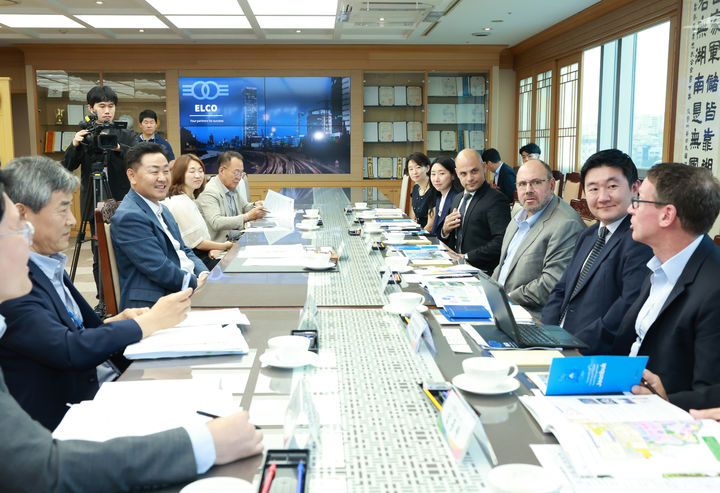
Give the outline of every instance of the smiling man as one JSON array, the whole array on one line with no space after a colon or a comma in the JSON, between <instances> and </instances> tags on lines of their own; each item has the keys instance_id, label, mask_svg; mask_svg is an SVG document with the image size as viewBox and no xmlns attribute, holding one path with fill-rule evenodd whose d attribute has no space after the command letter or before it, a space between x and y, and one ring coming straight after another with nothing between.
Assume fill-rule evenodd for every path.
<instances>
[{"instance_id":1,"label":"smiling man","mask_svg":"<svg viewBox=\"0 0 720 493\"><path fill-rule=\"evenodd\" d=\"M67 257L61 252L68 247L71 227L77 223L71 211L72 194L78 185L78 179L56 162L44 157L25 157L12 160L6 168L12 175L12 182L7 191L22 219L33 228L34 233L28 265L32 289L28 295L0 304L0 314L6 318L7 332L0 342L0 362L5 372L8 388L27 413L50 430L54 429L68 410L67 403L75 403L93 398L101 383L118 375L114 365L107 360L115 353L160 329L171 327L180 321L189 308L189 290L163 298L151 309L129 309L116 316L102 321L75 288L65 272ZM114 360L123 370L126 365L120 357Z\"/></svg>"},{"instance_id":2,"label":"smiling man","mask_svg":"<svg viewBox=\"0 0 720 493\"><path fill-rule=\"evenodd\" d=\"M638 189L637 169L629 156L618 149L607 149L599 152L589 157L581 169L581 177L587 202L591 212L598 219L597 223L580 234L577 240L573 254L565 272L553 289L542 312L542 321L547 324L561 325L591 347L584 354L607 354L611 349L617 329L625 313L636 298L643 280L648 272L645 265L652 255L650 248L633 240L627 210Z\"/></svg>"},{"instance_id":3,"label":"smiling man","mask_svg":"<svg viewBox=\"0 0 720 493\"><path fill-rule=\"evenodd\" d=\"M544 305L551 291L564 272L571 258L577 237L586 226L576 211L553 193L555 184L550 167L544 162L536 160L529 160L519 168L517 175L518 199L523 208L508 225L503 241L500 264L495 270L493 278L505 287L510 300L525 307L537 316Z\"/></svg>"},{"instance_id":4,"label":"smiling man","mask_svg":"<svg viewBox=\"0 0 720 493\"><path fill-rule=\"evenodd\" d=\"M184 243L178 226L169 210L159 202L165 199L170 182L169 166L161 145L153 143L140 143L129 150L126 156L127 174L132 188L117 210L111 221L111 234L120 278L121 298L121 308L148 306L167 294L181 290L185 277L189 275L189 286L193 288L203 283L208 274L207 268Z\"/></svg>"},{"instance_id":5,"label":"smiling man","mask_svg":"<svg viewBox=\"0 0 720 493\"><path fill-rule=\"evenodd\" d=\"M452 211L445 219L441 233L441 240L469 263L489 273L498 265L503 237L510 218L510 209L506 197L499 191L492 188L484 179L485 172L480 154L472 149L463 149L456 158L456 172L465 192L456 196L451 206Z\"/></svg>"}]
</instances>

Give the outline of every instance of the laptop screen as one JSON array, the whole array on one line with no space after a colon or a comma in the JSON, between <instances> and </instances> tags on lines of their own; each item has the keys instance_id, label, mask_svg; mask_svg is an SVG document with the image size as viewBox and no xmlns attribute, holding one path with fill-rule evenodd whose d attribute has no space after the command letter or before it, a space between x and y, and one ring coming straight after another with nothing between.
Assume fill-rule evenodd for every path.
<instances>
[{"instance_id":1,"label":"laptop screen","mask_svg":"<svg viewBox=\"0 0 720 493\"><path fill-rule=\"evenodd\" d=\"M479 278L488 300L492 313L494 317L496 326L509 337L517 342L516 331L516 324L513 316L503 287L495 281L481 272Z\"/></svg>"}]
</instances>

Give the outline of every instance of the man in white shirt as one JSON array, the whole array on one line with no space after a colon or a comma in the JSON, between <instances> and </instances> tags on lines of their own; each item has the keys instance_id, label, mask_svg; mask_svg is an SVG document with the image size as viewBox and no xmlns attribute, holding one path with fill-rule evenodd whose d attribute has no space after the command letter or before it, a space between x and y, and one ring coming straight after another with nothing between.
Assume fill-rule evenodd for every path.
<instances>
[{"instance_id":1,"label":"man in white shirt","mask_svg":"<svg viewBox=\"0 0 720 493\"><path fill-rule=\"evenodd\" d=\"M504 235L499 266L494 271L493 278L505 287L510 300L525 307L537 316L547 300L550 292L563 274L571 258L577 237L585 228L585 224L575 210L553 193L555 182L550 168L546 163L536 160L529 160L518 171L517 178L518 199L523 208L510 222Z\"/></svg>"},{"instance_id":2,"label":"man in white shirt","mask_svg":"<svg viewBox=\"0 0 720 493\"><path fill-rule=\"evenodd\" d=\"M132 187L111 220L111 235L116 257L121 289L121 309L152 305L162 296L181 290L184 285L194 288L202 284L209 273L206 267L184 243L178 226L169 210L159 202L165 198L170 181L168 162L161 144L151 143L140 143L129 150L126 156L127 174Z\"/></svg>"},{"instance_id":3,"label":"man in white shirt","mask_svg":"<svg viewBox=\"0 0 720 493\"><path fill-rule=\"evenodd\" d=\"M720 383L720 285L720 250L707 235L720 211L720 184L708 169L692 167L677 163L662 163L653 167L640 187L638 199L634 199L629 209L634 239L651 247L655 256L646 264L652 272L642 286L637 301L630 307L621 324L613 347L613 354L649 355L647 369L661 377L670 402L684 409L713 407L707 396L707 388Z\"/></svg>"}]
</instances>

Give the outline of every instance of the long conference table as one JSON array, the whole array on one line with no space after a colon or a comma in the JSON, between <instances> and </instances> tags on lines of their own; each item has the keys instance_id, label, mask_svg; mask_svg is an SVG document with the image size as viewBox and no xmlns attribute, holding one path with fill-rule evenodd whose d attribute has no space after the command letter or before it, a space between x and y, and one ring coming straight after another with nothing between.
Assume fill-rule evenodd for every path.
<instances>
[{"instance_id":1,"label":"long conference table","mask_svg":"<svg viewBox=\"0 0 720 493\"><path fill-rule=\"evenodd\" d=\"M319 416L321 444L313 449L308 470L309 492L461 492L482 490L489 463L469 457L457 464L449 453L438 425L438 413L422 391L418 383L451 379L462 371L463 358L481 355L482 349L463 333L474 354L457 354L450 348L432 314L428 317L437 349L435 357L411 352L404 323L399 316L381 310L388 301L387 295L402 288L391 284L383 294L379 289L383 252L367 248L366 238L348 235L348 229L358 226L344 209L355 202L367 202L370 207L395 207L375 188L283 189L282 194L295 198L295 209L318 208L324 223L319 230L308 232L295 231L281 238L271 237L273 244L303 244L343 251L337 271L227 273L223 271L244 246L269 244L265 233L246 233L212 272L206 285L193 296L193 309L239 307L252 323L242 329L251 351L246 355L135 361L122 376L121 380L198 378L232 391L240 407L249 410L251 422L263 428L265 449L282 448L284 416L293 386L304 378ZM522 383L516 392L493 396L462 394L478 412L499 463L538 463L528 444L557 443L552 435L544 434L518 401L518 395L531 393ZM299 313L310 295L319 308L319 359L317 365L291 371L262 366L259 360L271 337L288 334L298 326ZM205 477L230 476L256 482L264 458L260 455L211 469ZM182 484L162 491L180 491Z\"/></svg>"}]
</instances>

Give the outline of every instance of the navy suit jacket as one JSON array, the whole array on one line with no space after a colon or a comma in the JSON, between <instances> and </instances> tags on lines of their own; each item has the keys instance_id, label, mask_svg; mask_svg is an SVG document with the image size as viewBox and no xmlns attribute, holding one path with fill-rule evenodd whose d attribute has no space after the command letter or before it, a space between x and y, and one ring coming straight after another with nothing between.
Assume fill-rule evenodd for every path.
<instances>
[{"instance_id":1,"label":"navy suit jacket","mask_svg":"<svg viewBox=\"0 0 720 493\"><path fill-rule=\"evenodd\" d=\"M568 309L563 327L590 346L583 354L608 354L612 346L618 327L628 309L635 300L642 284L649 272L646 265L653 253L649 246L633 241L629 214L620 224L601 251L598 258L587 275L578 293L570 300L571 295L583 266L598 236L599 222L584 231L578 237L573 255L564 274L553 289L540 317L543 323L558 325L566 305Z\"/></svg>"},{"instance_id":2,"label":"navy suit jacket","mask_svg":"<svg viewBox=\"0 0 720 493\"><path fill-rule=\"evenodd\" d=\"M96 366L109 358L111 354L142 338L141 329L134 320L126 320L104 324L72 284L68 276L64 275L64 282L81 311L85 328L79 328L70 316L50 280L33 261L28 261L29 275L32 282L32 290L28 295L1 303L0 312L6 319L7 332L0 340L0 363L5 373L7 385L11 393L29 415L51 430L57 426L67 410L66 402L74 403L93 398L98 389Z\"/></svg>"},{"instance_id":3,"label":"navy suit jacket","mask_svg":"<svg viewBox=\"0 0 720 493\"><path fill-rule=\"evenodd\" d=\"M442 197L438 196L435 202L435 217L431 233L437 235L441 234L443 224L446 217L450 212L454 197L458 192L451 187L446 197L446 199L442 209L439 208Z\"/></svg>"},{"instance_id":4,"label":"navy suit jacket","mask_svg":"<svg viewBox=\"0 0 720 493\"><path fill-rule=\"evenodd\" d=\"M508 198L508 202L512 202L514 198L514 193L516 190L516 172L506 163L502 163L499 170L495 184L504 195Z\"/></svg>"},{"instance_id":5,"label":"navy suit jacket","mask_svg":"<svg viewBox=\"0 0 720 493\"><path fill-rule=\"evenodd\" d=\"M661 378L670 402L686 410L690 408L700 409L719 406L717 400L712 398L713 391L720 382L720 288L718 282L720 278L720 250L707 235L703 235L701 242L689 260L656 319L647 332L637 354L649 356L647 368ZM613 353L627 355L636 338L635 325L638 314L650 293L650 276L648 276L641 289L636 301L629 309L620 326L613 348Z\"/></svg>"},{"instance_id":6,"label":"navy suit jacket","mask_svg":"<svg viewBox=\"0 0 720 493\"><path fill-rule=\"evenodd\" d=\"M134 190L130 190L111 219L111 235L120 279L121 297L121 308L152 306L160 297L181 290L185 272L180 267L179 258L157 217L149 206ZM178 241L188 257L195 264L194 275L208 269L184 243L178 226L171 212L161 203L163 220L174 238ZM196 276L192 276L190 287L195 288L197 284Z\"/></svg>"},{"instance_id":7,"label":"navy suit jacket","mask_svg":"<svg viewBox=\"0 0 720 493\"><path fill-rule=\"evenodd\" d=\"M498 265L504 234L510 219L510 208L504 195L485 181L474 194L472 199L466 207L464 220L461 226L462 230L461 245L457 245L457 233L460 228L453 230L445 241L449 247L459 252L467 254L469 263L478 268L490 273ZM456 195L451 206L451 210L458 208L465 192L463 192Z\"/></svg>"}]
</instances>

